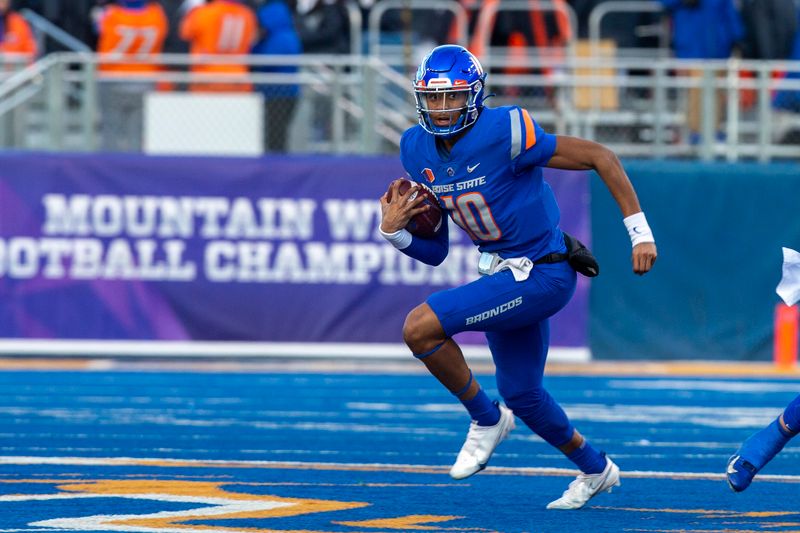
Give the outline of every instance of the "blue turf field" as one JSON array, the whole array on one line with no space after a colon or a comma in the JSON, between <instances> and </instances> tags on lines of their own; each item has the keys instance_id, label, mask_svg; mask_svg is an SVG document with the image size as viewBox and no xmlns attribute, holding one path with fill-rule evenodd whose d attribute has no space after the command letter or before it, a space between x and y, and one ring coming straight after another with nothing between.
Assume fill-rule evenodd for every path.
<instances>
[{"instance_id":1,"label":"blue turf field","mask_svg":"<svg viewBox=\"0 0 800 533\"><path fill-rule=\"evenodd\" d=\"M354 374L169 371L165 370L0 371L0 531L114 531L189 532L200 531L359 532L740 531L800 531L800 441L792 442L745 494L733 494L722 480L726 459L750 432L768 422L800 391L800 380L550 376L545 383L579 428L597 446L612 455L623 471L622 487L594 499L581 511L548 511L543 507L562 492L575 474L568 462L521 424L499 448L487 470L463 482L453 482L445 473L461 444L469 422L461 407L429 376L414 372L387 375ZM496 396L492 377L482 377L483 386Z\"/></svg>"}]
</instances>

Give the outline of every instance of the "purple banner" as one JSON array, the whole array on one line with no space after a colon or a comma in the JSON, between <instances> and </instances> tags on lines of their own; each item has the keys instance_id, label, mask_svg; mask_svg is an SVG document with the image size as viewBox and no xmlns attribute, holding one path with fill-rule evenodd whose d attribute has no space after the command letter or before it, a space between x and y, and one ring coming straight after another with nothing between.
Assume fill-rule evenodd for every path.
<instances>
[{"instance_id":1,"label":"purple banner","mask_svg":"<svg viewBox=\"0 0 800 533\"><path fill-rule=\"evenodd\" d=\"M432 292L474 280L477 251L460 229L453 229L450 256L438 269L415 262L392 248L376 233L381 214L377 200L391 180L404 174L397 158L273 157L257 159L7 154L0 156L0 336L8 338L160 340L219 340L297 342L400 342L404 315ZM549 171L547 175L562 207L562 226L585 242L589 239L588 185L586 173ZM589 284L582 278L573 302L552 321L552 345L585 347ZM482 343L482 335L466 334L460 341Z\"/></svg>"}]
</instances>

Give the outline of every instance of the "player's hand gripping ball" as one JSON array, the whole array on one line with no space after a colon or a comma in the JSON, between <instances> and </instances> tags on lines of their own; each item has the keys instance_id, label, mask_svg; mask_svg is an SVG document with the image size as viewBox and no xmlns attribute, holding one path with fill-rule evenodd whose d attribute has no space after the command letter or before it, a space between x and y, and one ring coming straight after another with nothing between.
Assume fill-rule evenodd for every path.
<instances>
[{"instance_id":1,"label":"player's hand gripping ball","mask_svg":"<svg viewBox=\"0 0 800 533\"><path fill-rule=\"evenodd\" d=\"M438 232L442 223L442 211L439 202L432 190L421 184L402 178L394 181L399 181L398 193L404 196L409 189L413 189L408 197L408 201L412 202L421 194L423 199L419 206L429 206L426 210L415 215L411 218L406 227L409 232L415 235L426 238L434 237ZM388 202L392 202L392 183L389 188L386 196Z\"/></svg>"}]
</instances>

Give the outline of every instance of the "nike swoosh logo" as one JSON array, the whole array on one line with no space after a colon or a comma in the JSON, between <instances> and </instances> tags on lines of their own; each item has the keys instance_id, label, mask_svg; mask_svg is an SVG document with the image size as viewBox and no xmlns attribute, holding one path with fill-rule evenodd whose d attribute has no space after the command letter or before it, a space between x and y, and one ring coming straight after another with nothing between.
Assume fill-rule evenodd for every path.
<instances>
[{"instance_id":1,"label":"nike swoosh logo","mask_svg":"<svg viewBox=\"0 0 800 533\"><path fill-rule=\"evenodd\" d=\"M730 459L727 469L727 474L735 474L739 472L734 467L735 462L739 459L739 456L736 456Z\"/></svg>"},{"instance_id":2,"label":"nike swoosh logo","mask_svg":"<svg viewBox=\"0 0 800 533\"><path fill-rule=\"evenodd\" d=\"M472 173L481 163L480 162L472 166L467 166L467 171L468 173Z\"/></svg>"},{"instance_id":3,"label":"nike swoosh logo","mask_svg":"<svg viewBox=\"0 0 800 533\"><path fill-rule=\"evenodd\" d=\"M632 229L633 232L637 234L641 234L642 232L639 228L639 226L634 226Z\"/></svg>"}]
</instances>

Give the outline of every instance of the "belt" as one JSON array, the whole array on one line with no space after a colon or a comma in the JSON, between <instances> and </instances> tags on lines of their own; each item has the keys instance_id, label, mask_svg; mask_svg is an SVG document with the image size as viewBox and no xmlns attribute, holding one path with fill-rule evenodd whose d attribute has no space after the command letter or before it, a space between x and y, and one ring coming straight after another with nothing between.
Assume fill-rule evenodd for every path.
<instances>
[{"instance_id":1,"label":"belt","mask_svg":"<svg viewBox=\"0 0 800 533\"><path fill-rule=\"evenodd\" d=\"M478 267L478 272L482 275L491 275L502 270L509 269L517 282L526 280L535 264L555 263L567 260L567 254L563 253L551 253L535 260L524 257L504 259L495 253L483 252L479 258Z\"/></svg>"}]
</instances>

